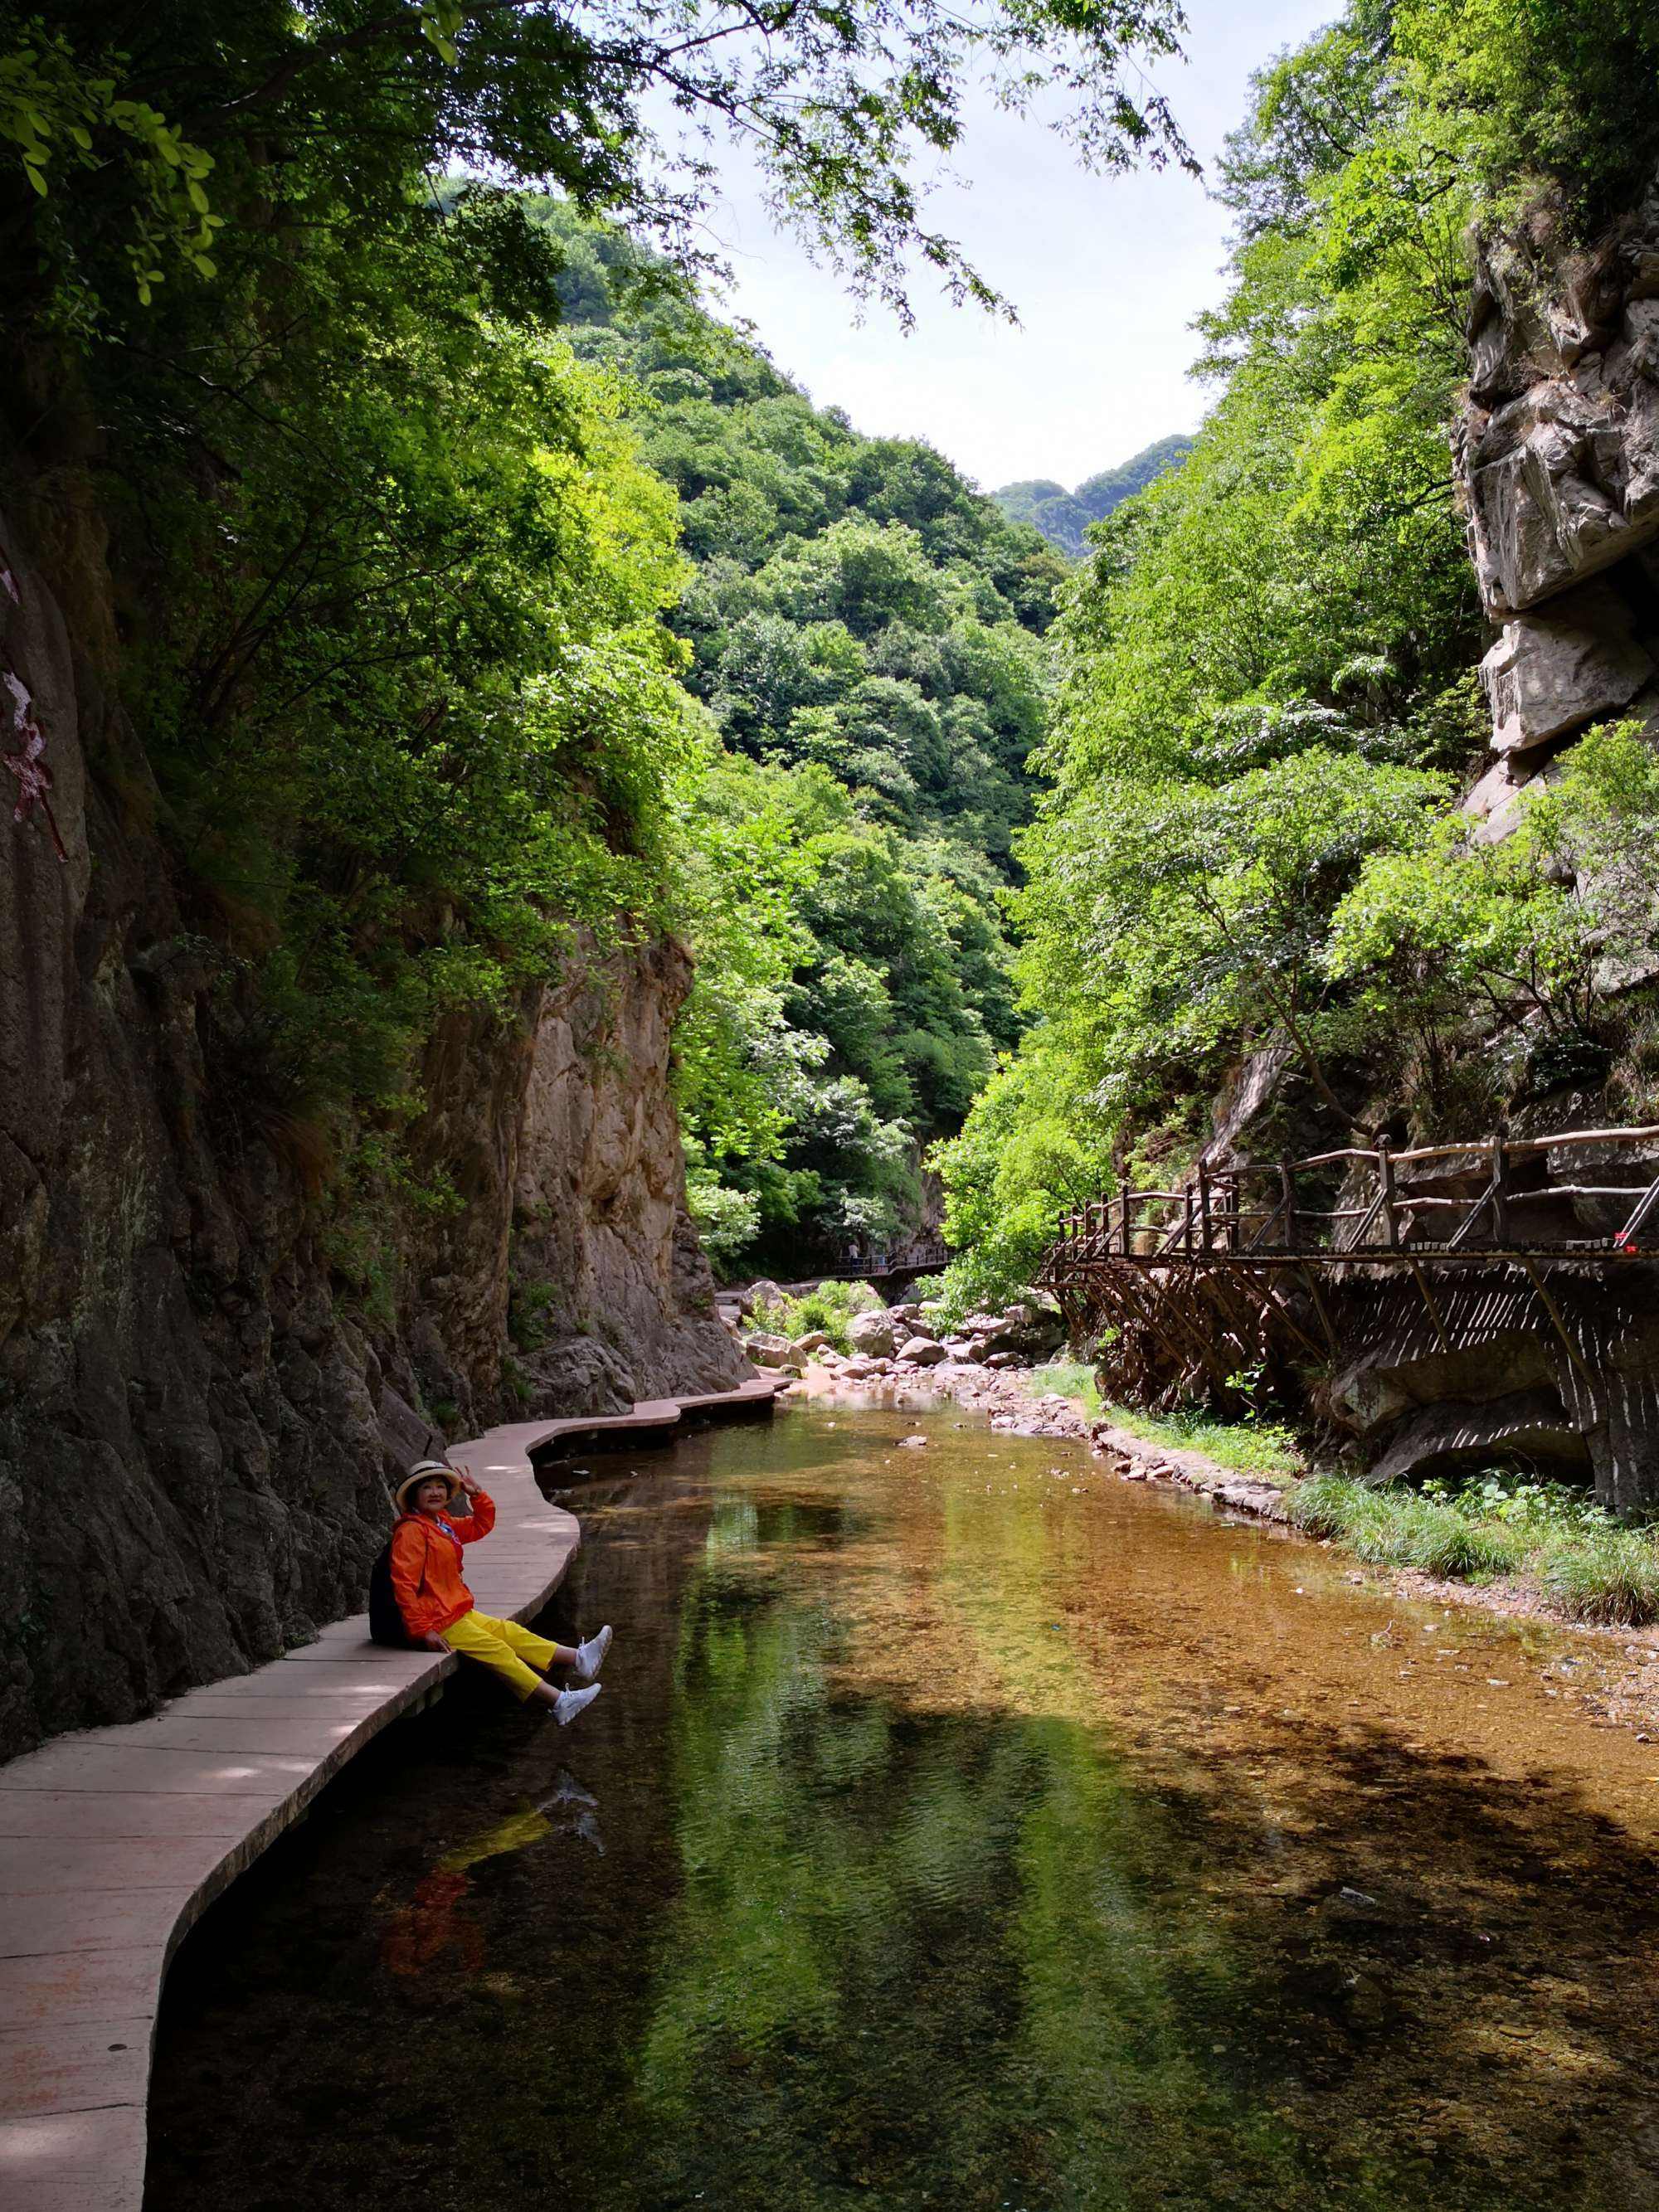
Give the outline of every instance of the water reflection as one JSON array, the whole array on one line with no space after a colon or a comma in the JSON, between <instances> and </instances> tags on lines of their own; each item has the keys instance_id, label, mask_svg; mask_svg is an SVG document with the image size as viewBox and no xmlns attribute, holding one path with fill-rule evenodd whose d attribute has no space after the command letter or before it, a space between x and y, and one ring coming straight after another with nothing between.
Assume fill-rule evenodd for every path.
<instances>
[{"instance_id":1,"label":"water reflection","mask_svg":"<svg viewBox=\"0 0 1659 2212\"><path fill-rule=\"evenodd\" d=\"M1115 1489L1066 1445L846 1409L720 1436L601 1496L589 1510L584 1611L617 1620L620 1634L570 1771L515 1711L453 1700L222 1911L180 1968L158 2069L150 2206L245 2212L277 2203L524 2204L545 2193L610 2212L691 2207L1217 2208L1556 2207L1644 2212L1657 2204L1652 1753L1548 1702L1581 1645L1376 1601L1341 1583L1340 1569L1172 1501ZM413 2118L435 2075L466 2078L484 2057L490 2094ZM918 1425L933 1439L927 1454L894 1449Z\"/></svg>"},{"instance_id":2,"label":"water reflection","mask_svg":"<svg viewBox=\"0 0 1659 2212\"><path fill-rule=\"evenodd\" d=\"M603 1856L605 1845L598 1819L598 1800L562 1768L553 1792L539 1804L522 1807L443 1855L431 1872L416 1883L410 1904L392 1911L381 1940L380 1960L387 1970L404 1980L420 1979L436 1972L480 1974L487 1964L487 1938L478 1916L466 1908L472 1891L471 1870L488 1859L522 1850L559 1836L576 1836Z\"/></svg>"}]
</instances>

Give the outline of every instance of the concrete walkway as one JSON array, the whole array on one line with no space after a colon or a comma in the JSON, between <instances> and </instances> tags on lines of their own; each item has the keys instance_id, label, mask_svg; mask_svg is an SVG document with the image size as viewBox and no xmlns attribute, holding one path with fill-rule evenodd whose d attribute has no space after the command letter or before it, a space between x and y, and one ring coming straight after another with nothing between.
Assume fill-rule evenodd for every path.
<instances>
[{"instance_id":1,"label":"concrete walkway","mask_svg":"<svg viewBox=\"0 0 1659 2212\"><path fill-rule=\"evenodd\" d=\"M152 1719L64 1736L0 1769L0 2205L7 2212L138 2212L144 2191L148 2076L161 1984L173 1950L205 1908L299 1815L346 1762L389 1722L428 1701L459 1662L453 1656L375 1647L363 1614L325 1627L317 1641L252 1673L191 1691ZM527 1620L535 1618L563 1579L580 1540L575 1516L543 1499L531 1471L531 1453L560 1440L578 1445L608 1432L664 1436L689 1415L713 1416L772 1402L781 1378L762 1378L707 1398L640 1402L628 1415L512 1425L452 1448L451 1457L482 1481L498 1504L496 1528L467 1558L467 1580L483 1611Z\"/></svg>"}]
</instances>

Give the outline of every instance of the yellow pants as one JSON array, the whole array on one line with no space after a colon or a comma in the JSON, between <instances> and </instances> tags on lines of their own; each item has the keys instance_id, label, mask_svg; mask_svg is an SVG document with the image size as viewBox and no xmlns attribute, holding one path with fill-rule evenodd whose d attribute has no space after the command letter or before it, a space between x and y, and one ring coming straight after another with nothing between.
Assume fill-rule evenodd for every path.
<instances>
[{"instance_id":1,"label":"yellow pants","mask_svg":"<svg viewBox=\"0 0 1659 2212\"><path fill-rule=\"evenodd\" d=\"M479 1662L498 1674L522 1702L540 1686L540 1677L532 1668L545 1668L560 1646L514 1622L488 1616L474 1608L440 1632L443 1643L457 1654Z\"/></svg>"}]
</instances>

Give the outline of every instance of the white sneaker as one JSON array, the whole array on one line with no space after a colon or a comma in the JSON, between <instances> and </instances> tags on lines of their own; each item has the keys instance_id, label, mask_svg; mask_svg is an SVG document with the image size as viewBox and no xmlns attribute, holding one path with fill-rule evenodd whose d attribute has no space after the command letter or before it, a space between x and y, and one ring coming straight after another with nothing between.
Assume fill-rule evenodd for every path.
<instances>
[{"instance_id":1,"label":"white sneaker","mask_svg":"<svg viewBox=\"0 0 1659 2212\"><path fill-rule=\"evenodd\" d=\"M596 1684L579 1690L563 1690L559 1692L551 1708L554 1717L560 1726L567 1726L599 1695L602 1685Z\"/></svg>"},{"instance_id":2,"label":"white sneaker","mask_svg":"<svg viewBox=\"0 0 1659 2212\"><path fill-rule=\"evenodd\" d=\"M606 1624L592 1637L576 1647L576 1663L574 1671L577 1679L583 1682L591 1682L597 1677L612 1638L612 1628Z\"/></svg>"}]
</instances>

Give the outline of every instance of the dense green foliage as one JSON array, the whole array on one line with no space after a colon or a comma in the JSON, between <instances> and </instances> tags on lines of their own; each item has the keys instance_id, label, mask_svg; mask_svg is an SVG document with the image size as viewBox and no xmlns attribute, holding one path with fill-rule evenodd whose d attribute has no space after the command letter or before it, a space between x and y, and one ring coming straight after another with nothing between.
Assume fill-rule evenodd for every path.
<instances>
[{"instance_id":1,"label":"dense green foliage","mask_svg":"<svg viewBox=\"0 0 1659 2212\"><path fill-rule=\"evenodd\" d=\"M1186 155L1161 100L1125 88L1129 58L1174 52L1170 0L942 11L927 0L659 14L620 3L583 14L457 0L287 5L67 1L9 17L0 43L0 239L7 276L4 489L28 528L53 543L65 507L107 529L122 638L106 642L146 758L112 773L129 807L158 797L192 959L213 975L213 1097L231 1134L277 1144L335 1199L340 1264L366 1279L388 1207L466 1198L416 1142L428 1059L456 1023L507 1025L581 933L688 930L705 959L684 1044L687 1091L715 1223L730 1248L759 1221L877 1231L904 1211L919 1142L957 1119L1013 1022L988 854L1006 856L1040 707L1030 642L1052 605L1045 559L923 448L862 442L684 302L626 331L569 298L574 228L549 223L545 191L653 227L690 259L711 174L695 132L710 118L758 158L781 220L903 313L910 256L952 292L997 304L953 244L925 227L909 161L956 143L963 84L987 66L1006 72L1017 105L1057 82L1083 153L1105 165ZM675 492L699 566L688 596Z\"/></svg>"},{"instance_id":2,"label":"dense green foliage","mask_svg":"<svg viewBox=\"0 0 1659 2212\"><path fill-rule=\"evenodd\" d=\"M773 212L848 278L908 313L908 263L919 261L955 295L1003 305L951 240L927 227L912 163L957 147L967 89L991 76L1016 110L1037 102L1095 167L1192 161L1163 99L1146 85L1144 60L1176 53L1182 16L1173 0L1090 0L947 10L934 0L793 0L771 9L691 3L669 13L623 0L580 11L477 0L324 0L301 9L274 1L53 0L9 9L0 38L0 243L11 278L82 327L169 284L219 276L215 235L236 256L252 249L283 209L383 219L388 189L417 196L447 172L556 187L585 207L621 210L665 234L692 260L712 172L702 134L717 128L737 138L761 171Z\"/></svg>"},{"instance_id":3,"label":"dense green foliage","mask_svg":"<svg viewBox=\"0 0 1659 2212\"><path fill-rule=\"evenodd\" d=\"M43 466L47 510L62 454L90 469L124 601L120 681L161 801L161 829L179 866L193 952L213 976L214 1103L234 1133L271 1141L354 1206L403 1175L401 1138L422 1108L424 1051L452 1015L489 1026L512 1019L521 988L555 971L577 927L605 933L667 913L672 794L694 768L698 747L661 614L681 582L670 496L632 455L611 389L552 333L551 267L489 196L466 195L443 217L386 177L373 224L358 221L373 176L358 169L348 190L326 149L287 173L293 199L258 235L229 245L215 282L106 311L65 377L58 348L37 337L54 389L15 469L21 497ZM341 1237L341 1266L363 1276L371 1245Z\"/></svg>"},{"instance_id":4,"label":"dense green foliage","mask_svg":"<svg viewBox=\"0 0 1659 2212\"><path fill-rule=\"evenodd\" d=\"M917 1214L920 1153L931 1138L955 1129L1018 1026L999 902L1014 834L1030 811L1025 760L1044 734L1042 634L1052 617L1064 570L1034 533L1011 524L925 443L860 437L837 412L816 409L756 345L714 320L636 246L549 206L538 213L562 257L567 328L578 357L622 379L642 459L679 494L684 547L696 564L672 619L691 648L688 678L725 749L686 809L684 890L699 975L679 1035L680 1091L695 1198L714 1257L799 1274L853 1246L881 1243Z\"/></svg>"},{"instance_id":5,"label":"dense green foliage","mask_svg":"<svg viewBox=\"0 0 1659 2212\"><path fill-rule=\"evenodd\" d=\"M1617 862L1659 819L1650 762L1617 732L1597 742L1504 854L1472 862L1445 828L1449 791L1476 742L1477 606L1449 494L1445 428L1461 370L1469 228L1539 196L1584 233L1631 193L1659 147L1659 30L1638 0L1369 0L1267 72L1218 179L1237 224L1231 292L1203 330L1216 408L1185 462L1111 507L1058 629L1061 719L1043 755L1054 794L1030 825L1026 757L1045 731L1059 559L921 443L862 439L591 215L617 210L690 258L708 173L673 132L716 117L757 154L780 218L904 312L906 255L994 306L953 244L925 227L909 162L956 144L964 83L989 63L1017 106L1059 84L1084 154L1107 165L1185 152L1131 58L1170 52L1180 17L1167 0L942 10L929 0L583 15L449 0L291 8L66 3L12 17L0 48L0 233L9 270L6 490L46 538L70 512L107 521L122 638L111 648L149 764L122 803L148 805L153 769L191 951L217 976L210 1043L228 1119L285 1146L337 1189L407 1185L425 1060L451 1020L504 1024L583 933L678 928L701 956L680 1055L694 1188L716 1255L778 1265L887 1237L915 1212L922 1147L942 1135L962 1297L988 1298L1026 1273L1056 1205L1109 1182L1115 1160L1189 1152L1218 1085L1248 1050L1279 1042L1302 1078L1293 1109L1363 1127L1382 1094L1444 1120L1483 1115L1587 1045L1639 1092L1652 1044L1604 1017L1597 963L1647 944L1646 878ZM1026 936L1024 1041L1002 927L1007 889ZM1600 855L1594 901L1563 896L1569 861ZM1122 487L1095 478L1074 496L1092 513Z\"/></svg>"},{"instance_id":6,"label":"dense green foliage","mask_svg":"<svg viewBox=\"0 0 1659 2212\"><path fill-rule=\"evenodd\" d=\"M753 1316L757 1326L798 1340L821 1331L836 1350L846 1354L853 1350L849 1323L860 1314L883 1310L883 1301L869 1285L862 1282L832 1279L821 1282L815 1289L757 1305Z\"/></svg>"},{"instance_id":7,"label":"dense green foliage","mask_svg":"<svg viewBox=\"0 0 1659 2212\"><path fill-rule=\"evenodd\" d=\"M1070 491L1050 479L1024 480L1004 486L992 495L1000 509L1012 520L1030 523L1052 544L1073 559L1081 559L1088 550L1087 531L1170 469L1179 465L1191 448L1193 439L1179 433L1154 442L1115 468L1096 473Z\"/></svg>"},{"instance_id":8,"label":"dense green foliage","mask_svg":"<svg viewBox=\"0 0 1659 2212\"><path fill-rule=\"evenodd\" d=\"M1212 1103L1248 1054L1269 1048L1288 1062L1267 1146L1389 1123L1460 1133L1549 1088L1553 1069L1611 1066L1618 1103L1652 1103L1651 1040L1629 1003L1614 1008L1597 981L1653 944L1652 836L1659 787L1646 745L1617 731L1576 747L1567 775L1521 835L1496 852L1469 848L1450 805L1488 733L1474 672L1487 640L1452 493L1449 429L1462 375L1472 227L1506 220L1528 198L1586 232L1636 190L1659 137L1659 27L1638 6L1535 8L1526 0L1355 0L1342 20L1265 71L1218 179L1236 224L1229 296L1200 325L1215 404L1188 459L1104 522L1056 630L1062 664L1048 800L1019 849L1030 878L1019 902L1030 1034L943 1156L957 1301L994 1296L1028 1272L1056 1210L1115 1184L1124 1165L1179 1172L1209 1132Z\"/></svg>"}]
</instances>

